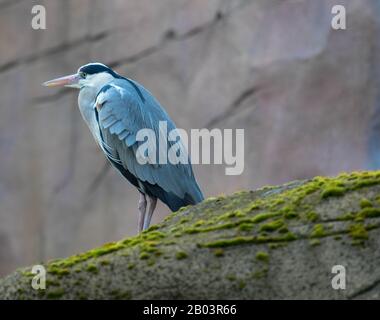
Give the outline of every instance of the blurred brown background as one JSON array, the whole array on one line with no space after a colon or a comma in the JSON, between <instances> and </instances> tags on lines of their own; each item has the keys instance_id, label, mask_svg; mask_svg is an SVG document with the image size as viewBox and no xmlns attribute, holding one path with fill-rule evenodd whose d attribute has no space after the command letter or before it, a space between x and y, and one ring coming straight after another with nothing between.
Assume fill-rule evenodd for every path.
<instances>
[{"instance_id":1,"label":"blurred brown background","mask_svg":"<svg viewBox=\"0 0 380 320\"><path fill-rule=\"evenodd\" d=\"M180 128L245 128L245 169L242 176L224 176L224 166L194 166L198 180L206 196L321 175L331 175L344 171L380 167L380 117L379 96L380 64L379 39L380 6L376 0L65 0L32 1L28 0L0 0L0 276L15 268L52 258L70 255L136 233L138 192L115 171L107 168L105 160L77 111L77 91L46 89L40 83L55 77L75 72L80 65L93 61L105 62L122 74L139 81L157 97ZM331 7L336 4L344 4L347 10L347 31L331 29ZM46 5L48 29L35 31L31 27L31 9L34 4ZM159 221L170 211L161 204L153 218L153 223Z\"/></svg>"}]
</instances>

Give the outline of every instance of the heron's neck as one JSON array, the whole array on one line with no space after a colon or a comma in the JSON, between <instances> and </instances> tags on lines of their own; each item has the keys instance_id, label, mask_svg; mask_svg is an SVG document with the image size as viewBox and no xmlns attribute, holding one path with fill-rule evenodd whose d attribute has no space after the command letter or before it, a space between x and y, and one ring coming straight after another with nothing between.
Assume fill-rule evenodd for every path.
<instances>
[{"instance_id":1,"label":"heron's neck","mask_svg":"<svg viewBox=\"0 0 380 320\"><path fill-rule=\"evenodd\" d=\"M89 75L84 87L81 88L81 93L82 93L88 97L93 97L91 98L95 99L97 94L101 89L103 87L107 84L114 80L114 77L110 74L105 72L93 75Z\"/></svg>"},{"instance_id":2,"label":"heron's neck","mask_svg":"<svg viewBox=\"0 0 380 320\"><path fill-rule=\"evenodd\" d=\"M88 126L96 141L100 141L98 124L95 116L95 112L94 105L97 94L100 89L92 87L83 87L79 93L78 100L78 104L81 115L85 122Z\"/></svg>"},{"instance_id":3,"label":"heron's neck","mask_svg":"<svg viewBox=\"0 0 380 320\"><path fill-rule=\"evenodd\" d=\"M88 104L93 104L95 101L96 97L102 86L98 87L99 86L85 86L81 88L79 94L79 104L83 103Z\"/></svg>"},{"instance_id":4,"label":"heron's neck","mask_svg":"<svg viewBox=\"0 0 380 320\"><path fill-rule=\"evenodd\" d=\"M114 77L108 73L102 73L90 76L85 86L83 86L80 90L78 98L78 102L79 108L83 118L89 127L96 140L98 137L98 125L95 118L94 105L97 95L102 88L109 83L114 80Z\"/></svg>"}]
</instances>

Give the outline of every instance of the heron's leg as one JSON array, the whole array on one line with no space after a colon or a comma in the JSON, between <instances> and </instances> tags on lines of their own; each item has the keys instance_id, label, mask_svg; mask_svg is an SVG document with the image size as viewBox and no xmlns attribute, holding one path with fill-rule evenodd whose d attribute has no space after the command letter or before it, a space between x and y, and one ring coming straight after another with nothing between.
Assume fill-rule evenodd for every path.
<instances>
[{"instance_id":1,"label":"heron's leg","mask_svg":"<svg viewBox=\"0 0 380 320\"><path fill-rule=\"evenodd\" d=\"M144 194L140 192L140 196L138 204L139 213L138 226L138 232L140 233L143 229L145 217L146 210L147 206L147 202L145 194Z\"/></svg>"},{"instance_id":2,"label":"heron's leg","mask_svg":"<svg viewBox=\"0 0 380 320\"><path fill-rule=\"evenodd\" d=\"M157 202L157 198L156 197L152 197L148 196L148 200L149 204L147 215L145 218L144 225L144 230L148 228L150 224L153 213L156 207Z\"/></svg>"}]
</instances>

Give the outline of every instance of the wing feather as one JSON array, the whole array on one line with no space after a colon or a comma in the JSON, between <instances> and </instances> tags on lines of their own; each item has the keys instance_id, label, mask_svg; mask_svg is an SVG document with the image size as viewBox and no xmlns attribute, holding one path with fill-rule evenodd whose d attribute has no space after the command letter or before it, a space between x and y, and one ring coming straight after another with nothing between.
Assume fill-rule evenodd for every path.
<instances>
[{"instance_id":1,"label":"wing feather","mask_svg":"<svg viewBox=\"0 0 380 320\"><path fill-rule=\"evenodd\" d=\"M159 121L166 121L168 132L175 129L175 125L164 110L151 94L144 88L136 83L131 84L131 80L127 80L117 79L100 90L95 105L101 105L100 110L95 110L98 114L98 121L100 130L105 144L111 146L112 150L108 150L113 158L118 158L124 168L141 181L150 183L152 185L157 185L167 192L171 193L182 199L186 198L186 195L190 196L196 203L203 200L203 196L194 177L190 162L187 164L158 164L148 163L141 165L136 158L136 152L138 148L143 142L137 141L136 136L139 130L145 128L152 129L156 136L156 142L158 146L159 128ZM168 149L175 142L168 141ZM157 146L157 160L159 150ZM135 91L137 87L139 92Z\"/></svg>"}]
</instances>

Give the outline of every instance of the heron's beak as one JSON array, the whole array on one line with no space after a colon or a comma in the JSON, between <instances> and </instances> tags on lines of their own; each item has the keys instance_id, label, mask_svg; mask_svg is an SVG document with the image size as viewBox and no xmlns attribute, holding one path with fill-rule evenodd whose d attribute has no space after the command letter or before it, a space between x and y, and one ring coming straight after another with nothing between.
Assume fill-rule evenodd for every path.
<instances>
[{"instance_id":1,"label":"heron's beak","mask_svg":"<svg viewBox=\"0 0 380 320\"><path fill-rule=\"evenodd\" d=\"M49 87L63 86L77 88L79 87L79 80L81 79L79 75L77 74L73 74L71 75L70 75L54 79L43 83L42 85Z\"/></svg>"}]
</instances>

